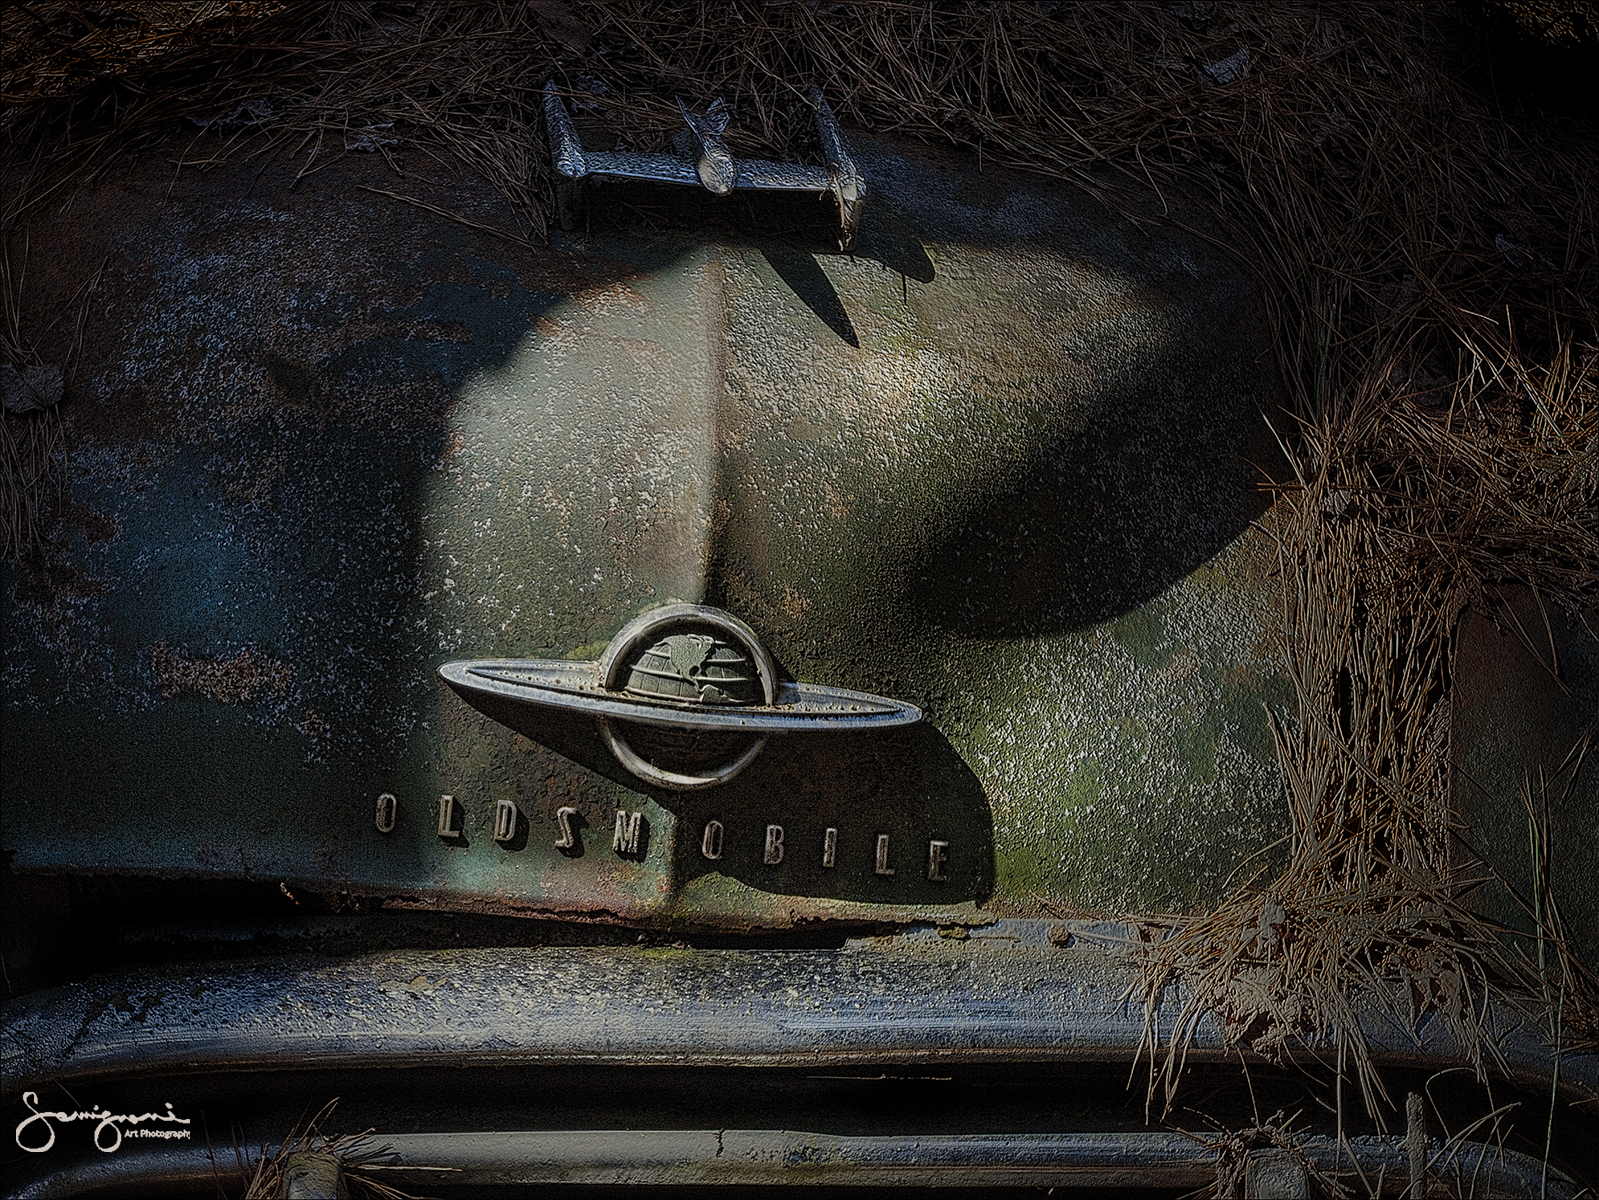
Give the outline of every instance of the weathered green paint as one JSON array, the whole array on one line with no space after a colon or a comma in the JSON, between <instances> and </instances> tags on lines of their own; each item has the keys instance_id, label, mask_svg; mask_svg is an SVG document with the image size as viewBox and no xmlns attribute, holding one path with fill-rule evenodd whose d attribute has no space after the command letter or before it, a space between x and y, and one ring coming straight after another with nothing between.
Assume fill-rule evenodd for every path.
<instances>
[{"instance_id":1,"label":"weathered green paint","mask_svg":"<svg viewBox=\"0 0 1599 1200\"><path fill-rule=\"evenodd\" d=\"M884 142L860 150L876 190L858 258L818 255L805 245L612 232L542 250L518 248L351 188L363 169L347 162L284 189L211 177L164 209L147 201L168 183L153 172L86 195L72 221L35 236L58 268L38 286L71 294L72 264L111 255L71 418L73 509L47 560L6 577L5 846L19 868L241 875L440 904L690 925L922 918L964 922L1081 907L1175 908L1202 903L1241 857L1275 840L1282 809L1264 707L1288 701L1271 654L1270 518L1250 485L1271 444L1258 415L1274 395L1250 290L1224 257L1184 234L1133 227L1046 183L942 168ZM865 736L780 738L732 784L685 797L639 791L583 718L475 713L435 680L438 663L464 657L592 657L638 611L673 600L718 604L751 624L794 677L897 697L927 712L923 726ZM610 853L617 809L643 810L650 833L642 862ZM465 840L450 847L433 834L440 793L464 803ZM584 816L584 854L567 858L552 846L563 804ZM491 840L493 805L513 798L527 825L508 847ZM728 829L723 860L701 858L698 831L713 817ZM372 828L374 801L385 790L401 800L394 834ZM927 841L950 841L948 882L926 879ZM447 198L455 211L493 215L471 180ZM785 826L784 863L760 861L766 824ZM895 875L871 870L878 835L890 835ZM840 830L838 867L819 865L826 827Z\"/></svg>"},{"instance_id":2,"label":"weathered green paint","mask_svg":"<svg viewBox=\"0 0 1599 1200\"><path fill-rule=\"evenodd\" d=\"M1531 800L1546 824L1552 850L1543 876L1579 962L1599 962L1599 767L1591 748L1599 719L1599 640L1590 615L1586 624L1541 601L1528 588L1503 588L1498 603L1467 611L1460 621L1454 674L1452 732L1454 810L1466 855L1487 864L1489 880L1472 897L1486 915L1508 927L1534 935L1537 885L1533 868ZM1523 947L1536 960L1536 941L1529 935Z\"/></svg>"}]
</instances>

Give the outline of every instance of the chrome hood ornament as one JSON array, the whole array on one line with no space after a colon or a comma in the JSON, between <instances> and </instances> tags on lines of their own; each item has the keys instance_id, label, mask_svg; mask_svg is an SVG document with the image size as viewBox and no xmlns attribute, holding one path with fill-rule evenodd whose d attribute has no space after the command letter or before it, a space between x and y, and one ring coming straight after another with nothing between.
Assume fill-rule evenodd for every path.
<instances>
[{"instance_id":1,"label":"chrome hood ornament","mask_svg":"<svg viewBox=\"0 0 1599 1200\"><path fill-rule=\"evenodd\" d=\"M563 228L573 228L583 201L582 183L591 178L627 179L705 188L716 196L726 196L736 189L832 194L839 208L841 249L852 249L867 195L867 181L855 162L833 112L818 87L810 90L820 148L826 167L753 159L735 159L723 140L730 114L724 101L717 98L701 116L679 98L678 107L686 126L677 143L680 154L642 153L622 150L600 151L585 149L553 79L544 87L544 113L555 179L558 216Z\"/></svg>"},{"instance_id":2,"label":"chrome hood ornament","mask_svg":"<svg viewBox=\"0 0 1599 1200\"><path fill-rule=\"evenodd\" d=\"M533 706L593 714L609 748L622 765L645 782L676 791L696 790L727 782L748 765L773 735L872 729L915 723L923 716L917 706L847 689L779 680L774 662L752 629L730 614L708 606L675 603L647 612L621 628L598 661L510 660L456 661L438 668L443 679L467 700L474 692Z\"/></svg>"}]
</instances>

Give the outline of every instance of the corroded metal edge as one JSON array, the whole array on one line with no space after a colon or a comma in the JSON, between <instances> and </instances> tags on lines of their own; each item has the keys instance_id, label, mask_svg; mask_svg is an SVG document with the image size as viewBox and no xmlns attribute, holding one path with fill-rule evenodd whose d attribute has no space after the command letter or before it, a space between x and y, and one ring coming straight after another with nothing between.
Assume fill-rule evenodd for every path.
<instances>
[{"instance_id":1,"label":"corroded metal edge","mask_svg":"<svg viewBox=\"0 0 1599 1200\"><path fill-rule=\"evenodd\" d=\"M394 1186L494 1186L542 1184L770 1185L831 1183L858 1186L1044 1186L1071 1189L1138 1186L1201 1187L1216 1180L1217 1155L1187 1134L1167 1132L843 1137L802 1131L730 1129L527 1131L384 1135L381 1155L362 1169ZM27 1199L159 1186L204 1186L215 1183L217 1166L203 1147L79 1164L35 1179L13 1194ZM1338 1145L1334 1138L1318 1135L1294 1138L1297 1149L1323 1172L1347 1172L1352 1151L1364 1170L1402 1186L1408 1181L1406 1148L1401 1137L1357 1137ZM1564 1198L1579 1194L1575 1184L1526 1155L1498 1148L1480 1156L1474 1180L1492 1195ZM1478 1147L1468 1143L1457 1148L1468 1162Z\"/></svg>"},{"instance_id":2,"label":"corroded metal edge","mask_svg":"<svg viewBox=\"0 0 1599 1200\"><path fill-rule=\"evenodd\" d=\"M1002 921L954 940L922 928L893 938L852 940L841 950L778 951L563 947L387 953L342 960L280 959L207 968L204 996L194 994L192 968L174 966L110 975L21 998L0 1009L0 1072L7 1095L52 1082L176 1071L386 1068L407 1065L577 1063L733 1065L1132 1061L1146 1040L1143 1012L1123 999L1137 976L1132 964L1094 943L1104 927L1080 928L1062 948L1061 926L1039 921ZM1555 1060L1529 1008L1503 997L1492 1000L1496 1046L1509 1078L1547 1093L1553 1087L1575 1104L1599 1103L1599 1065L1593 1055L1561 1054L1558 1081L1551 1081ZM1362 1032L1375 1064L1409 1068L1459 1066L1469 1057L1438 1020L1413 1029L1372 1000L1361 1014ZM1235 1056L1214 1017L1195 1026L1189 1061L1216 1061ZM1166 1038L1184 999L1176 986L1168 988L1158 1017L1157 1044ZM1289 1057L1325 1058L1333 1044L1325 1037L1288 1047ZM128 996L140 996L137 1021L126 1010Z\"/></svg>"}]
</instances>

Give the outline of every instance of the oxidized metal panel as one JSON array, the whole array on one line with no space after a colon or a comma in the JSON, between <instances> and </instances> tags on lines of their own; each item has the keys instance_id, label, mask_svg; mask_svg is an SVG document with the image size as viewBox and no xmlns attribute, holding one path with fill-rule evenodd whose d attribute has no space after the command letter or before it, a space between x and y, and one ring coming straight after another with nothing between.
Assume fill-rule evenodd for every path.
<instances>
[{"instance_id":1,"label":"oxidized metal panel","mask_svg":"<svg viewBox=\"0 0 1599 1200\"><path fill-rule=\"evenodd\" d=\"M1274 840L1281 811L1266 707L1287 702L1270 653L1272 555L1254 482L1272 444L1260 416L1275 394L1250 290L1224 257L1185 234L1133 226L1049 183L952 167L864 139L856 156L874 191L853 258L792 243L609 229L523 247L359 188L391 184L348 158L291 186L286 168L172 181L163 163L76 196L65 219L32 232L34 306L62 308L103 263L66 412L73 446L65 521L46 554L6 573L5 847L18 868L248 877L453 906L697 924L772 925L819 918L968 920L1097 904L1166 909L1200 903L1243 855ZM441 663L478 658L595 659L626 621L671 600L725 608L755 631L785 677L892 698L922 710L917 725L777 738L731 782L690 793L645 785L614 759L590 716L474 711L437 677ZM486 225L510 221L479 183L406 180L417 197Z\"/></svg>"},{"instance_id":2,"label":"oxidized metal panel","mask_svg":"<svg viewBox=\"0 0 1599 1200\"><path fill-rule=\"evenodd\" d=\"M1590 749L1599 723L1599 642L1590 613L1578 618L1542 601L1530 588L1500 588L1461 618L1454 666L1452 726L1453 790L1464 853L1486 865L1489 881L1473 896L1485 914L1509 927L1533 933L1539 904L1553 906L1579 962L1599 961L1599 768ZM1546 836L1550 853L1538 847Z\"/></svg>"}]
</instances>

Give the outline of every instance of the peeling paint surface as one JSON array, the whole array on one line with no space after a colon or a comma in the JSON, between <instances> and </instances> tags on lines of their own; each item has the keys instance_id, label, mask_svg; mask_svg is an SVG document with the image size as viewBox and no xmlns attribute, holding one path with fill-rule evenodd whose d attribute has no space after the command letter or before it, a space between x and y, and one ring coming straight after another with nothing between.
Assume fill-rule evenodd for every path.
<instances>
[{"instance_id":1,"label":"peeling paint surface","mask_svg":"<svg viewBox=\"0 0 1599 1200\"><path fill-rule=\"evenodd\" d=\"M1063 189L989 170L980 180L886 142L862 142L875 197L854 259L793 243L616 230L527 249L358 189L381 167L347 159L291 187L281 164L259 180L223 170L176 185L151 166L78 196L67 218L34 234L44 300L64 299L105 261L66 415L72 432L70 506L46 557L5 571L5 847L19 869L257 878L457 907L680 925L773 926L821 919L966 921L1096 907L1180 910L1204 903L1239 860L1276 840L1282 815L1267 713L1289 699L1272 656L1271 517L1253 486L1272 446L1261 416L1276 396L1253 296L1226 258L1188 235L1124 223ZM649 791L616 764L587 719L477 713L436 681L440 662L463 657L593 658L628 618L671 600L717 604L750 623L793 677L892 696L924 709L922 726L862 736L780 738L737 781L700 795ZM480 181L439 176L413 190L475 222L510 224ZM612 853L617 812L644 813L639 853ZM462 804L465 836L446 844L434 832L440 795ZM728 853L705 860L699 832L713 818L727 828ZM517 804L517 837L492 840L497 801ZM554 847L562 807L580 813L579 847ZM948 880L927 878L932 840L949 843ZM373 827L379 795L398 798L394 832ZM770 824L786 830L783 862L762 861ZM872 869L881 836L891 842L893 875ZM837 829L838 866L820 863L826 829Z\"/></svg>"}]
</instances>

